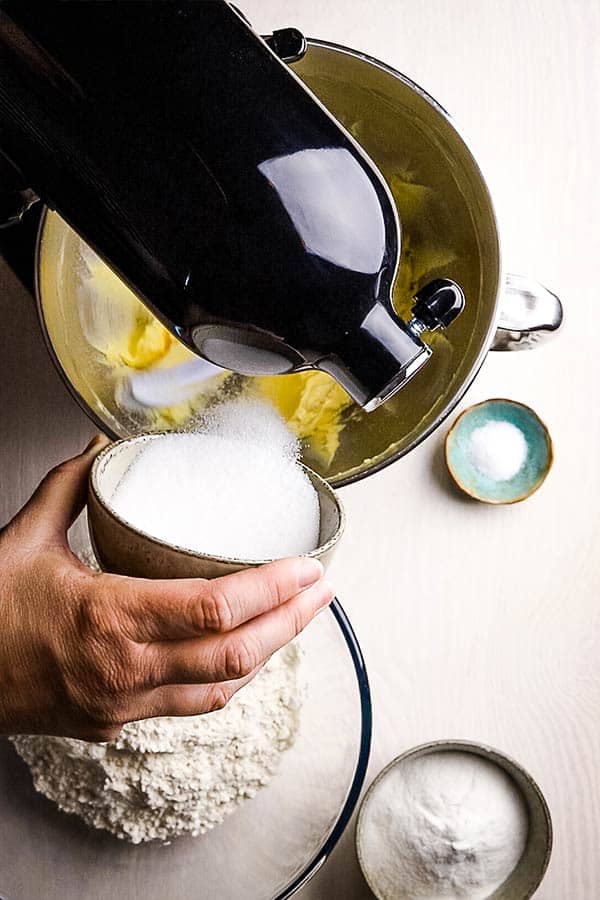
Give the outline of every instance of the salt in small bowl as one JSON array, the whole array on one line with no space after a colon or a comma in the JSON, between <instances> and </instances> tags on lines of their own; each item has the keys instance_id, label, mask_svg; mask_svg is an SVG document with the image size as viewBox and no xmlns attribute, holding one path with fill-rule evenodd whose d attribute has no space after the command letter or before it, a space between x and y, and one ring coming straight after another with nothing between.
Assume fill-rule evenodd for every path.
<instances>
[{"instance_id":1,"label":"salt in small bowl","mask_svg":"<svg viewBox=\"0 0 600 900\"><path fill-rule=\"evenodd\" d=\"M522 501L532 495L543 483L552 465L553 459L552 442L547 428L540 418L530 407L516 401L498 398L484 401L468 408L457 418L447 435L445 445L446 464L454 481L461 490L474 499L491 504L510 504ZM478 471L471 459L469 449L471 436L476 429L495 421L505 421L515 426L521 431L527 446L527 454L523 465L516 475L506 481L495 480Z\"/></svg>"}]
</instances>

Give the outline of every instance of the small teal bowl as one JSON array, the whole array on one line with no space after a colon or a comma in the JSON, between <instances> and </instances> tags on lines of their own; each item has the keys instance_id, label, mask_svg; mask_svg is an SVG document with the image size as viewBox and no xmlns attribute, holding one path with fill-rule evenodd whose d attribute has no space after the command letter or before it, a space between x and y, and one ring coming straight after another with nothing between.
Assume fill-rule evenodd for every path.
<instances>
[{"instance_id":1,"label":"small teal bowl","mask_svg":"<svg viewBox=\"0 0 600 900\"><path fill-rule=\"evenodd\" d=\"M461 490L474 499L491 504L510 504L522 501L532 495L543 483L552 465L553 459L552 441L545 425L531 408L518 402L504 399L492 399L470 406L455 421L446 438L445 451L447 467L454 481ZM524 465L512 479L501 481L491 479L478 471L470 460L469 443L473 431L491 421L507 421L520 429L527 444L527 455Z\"/></svg>"}]
</instances>

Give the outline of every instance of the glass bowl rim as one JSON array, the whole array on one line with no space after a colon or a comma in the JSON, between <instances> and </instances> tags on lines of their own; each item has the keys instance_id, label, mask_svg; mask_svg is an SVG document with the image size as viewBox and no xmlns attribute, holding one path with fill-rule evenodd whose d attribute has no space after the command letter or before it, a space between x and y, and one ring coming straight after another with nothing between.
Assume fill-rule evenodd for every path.
<instances>
[{"instance_id":1,"label":"glass bowl rim","mask_svg":"<svg viewBox=\"0 0 600 900\"><path fill-rule=\"evenodd\" d=\"M342 836L357 806L364 783L370 756L372 733L372 701L366 667L361 649L347 615L336 596L329 608L339 628L351 658L357 682L360 704L360 739L356 766L346 798L332 828L321 846L297 876L282 890L273 896L272 900L287 900L307 883L324 864Z\"/></svg>"}]
</instances>

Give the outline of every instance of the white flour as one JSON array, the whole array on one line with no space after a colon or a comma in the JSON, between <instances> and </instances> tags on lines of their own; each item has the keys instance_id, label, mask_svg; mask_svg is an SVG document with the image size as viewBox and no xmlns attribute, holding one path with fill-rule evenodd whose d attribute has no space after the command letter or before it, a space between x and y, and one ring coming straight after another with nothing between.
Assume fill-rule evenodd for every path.
<instances>
[{"instance_id":1,"label":"white flour","mask_svg":"<svg viewBox=\"0 0 600 900\"><path fill-rule=\"evenodd\" d=\"M524 851L528 832L528 815L522 796L514 783L500 767L472 753L443 751L409 759L392 768L375 787L364 810L361 831L361 862L370 882L384 900L487 900L512 872Z\"/></svg>"},{"instance_id":2,"label":"white flour","mask_svg":"<svg viewBox=\"0 0 600 900\"><path fill-rule=\"evenodd\" d=\"M294 744L299 726L302 697L299 674L301 652L296 642L275 653L256 678L237 693L223 710L202 716L155 718L127 724L115 741L103 744L49 736L14 736L12 740L17 750L30 767L36 789L66 812L77 814L88 824L135 843L156 839L164 841L183 834L198 835L221 823L238 806L268 784L279 765L281 754ZM88 552L83 552L82 561L96 568Z\"/></svg>"},{"instance_id":3,"label":"white flour","mask_svg":"<svg viewBox=\"0 0 600 900\"><path fill-rule=\"evenodd\" d=\"M281 754L293 744L298 730L301 700L297 679L299 649L291 644L275 655L253 681L238 692L225 709L207 715L181 718L157 718L126 724L117 740L104 745L48 736L13 736L15 747L31 768L35 788L66 812L78 814L88 825L107 830L134 843L158 839L164 841L183 834L198 835L219 824L246 799L252 797L269 782L278 767Z\"/></svg>"}]
</instances>

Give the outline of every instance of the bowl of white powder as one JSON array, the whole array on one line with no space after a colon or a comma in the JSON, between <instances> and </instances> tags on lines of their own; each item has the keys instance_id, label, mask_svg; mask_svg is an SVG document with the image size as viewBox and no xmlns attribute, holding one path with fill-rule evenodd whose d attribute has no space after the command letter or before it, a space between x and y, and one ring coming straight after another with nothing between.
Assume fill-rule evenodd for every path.
<instances>
[{"instance_id":1,"label":"bowl of white powder","mask_svg":"<svg viewBox=\"0 0 600 900\"><path fill-rule=\"evenodd\" d=\"M492 504L512 504L526 499L539 489L551 468L553 460L553 445L547 428L535 411L523 403L507 399L495 398L467 407L456 420L447 435L445 445L446 463L451 476L458 487L473 499Z\"/></svg>"},{"instance_id":2,"label":"bowl of white powder","mask_svg":"<svg viewBox=\"0 0 600 900\"><path fill-rule=\"evenodd\" d=\"M377 777L365 795L357 821L356 838L358 856L363 873L375 896L381 900L526 900L535 893L546 871L552 849L552 826L549 810L539 787L520 765L500 752L484 745L463 741L438 741L412 749L393 760Z\"/></svg>"},{"instance_id":3,"label":"bowl of white powder","mask_svg":"<svg viewBox=\"0 0 600 900\"><path fill-rule=\"evenodd\" d=\"M287 556L304 555L317 558L327 565L344 530L344 513L339 500L327 482L300 462L300 445L274 407L261 401L237 400L221 404L205 415L192 432L146 434L114 443L103 450L94 462L89 481L88 516L93 546L101 568L112 573L150 578L179 577L215 577Z\"/></svg>"}]
</instances>

